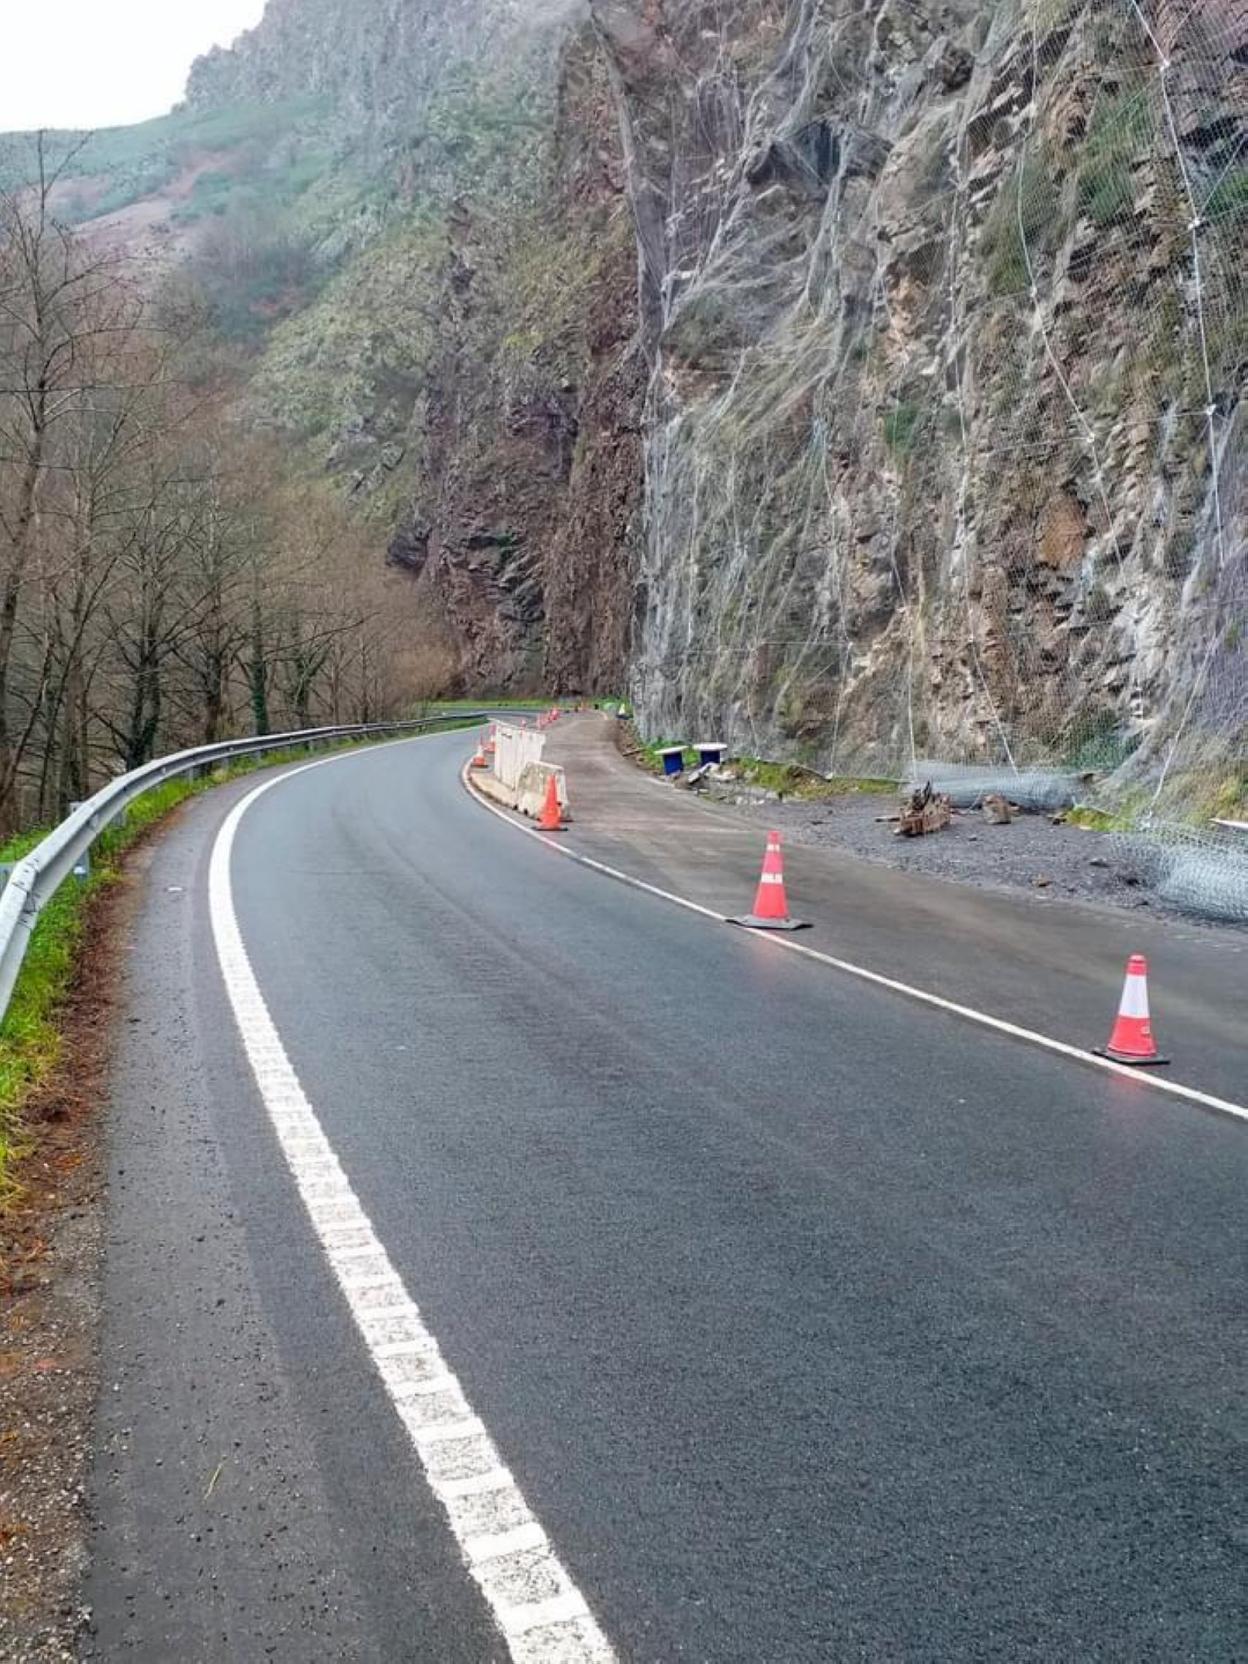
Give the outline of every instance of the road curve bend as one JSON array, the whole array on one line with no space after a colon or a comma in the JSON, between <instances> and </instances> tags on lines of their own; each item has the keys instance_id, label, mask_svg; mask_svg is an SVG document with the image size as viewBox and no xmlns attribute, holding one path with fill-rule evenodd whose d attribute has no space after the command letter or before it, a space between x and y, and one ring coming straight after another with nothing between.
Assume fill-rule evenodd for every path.
<instances>
[{"instance_id":1,"label":"road curve bend","mask_svg":"<svg viewBox=\"0 0 1248 1664\"><path fill-rule=\"evenodd\" d=\"M1243 1245L1248 1217L1248 1147L1243 1128L888 995L589 873L487 816L461 791L462 735L375 749L198 800L148 857L114 1069L101 1401L94 1466L93 1657L111 1659L670 1660L1230 1659L1248 1651L1242 1500L1248 1423Z\"/></svg>"}]
</instances>

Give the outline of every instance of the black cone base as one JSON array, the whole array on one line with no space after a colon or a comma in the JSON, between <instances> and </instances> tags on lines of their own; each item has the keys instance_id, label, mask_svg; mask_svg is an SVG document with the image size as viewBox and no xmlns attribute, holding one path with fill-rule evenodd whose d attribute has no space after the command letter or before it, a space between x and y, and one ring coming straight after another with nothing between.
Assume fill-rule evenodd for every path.
<instances>
[{"instance_id":1,"label":"black cone base","mask_svg":"<svg viewBox=\"0 0 1248 1664\"><path fill-rule=\"evenodd\" d=\"M778 920L761 918L753 914L744 916L731 918L726 922L748 929L784 931L795 931L811 927L809 922L788 918Z\"/></svg>"},{"instance_id":2,"label":"black cone base","mask_svg":"<svg viewBox=\"0 0 1248 1664\"><path fill-rule=\"evenodd\" d=\"M1169 1066L1171 1059L1160 1056L1148 1058L1132 1057L1116 1053L1107 1047L1097 1047L1092 1049L1094 1055L1102 1057L1124 1066L1137 1067L1150 1067Z\"/></svg>"}]
</instances>

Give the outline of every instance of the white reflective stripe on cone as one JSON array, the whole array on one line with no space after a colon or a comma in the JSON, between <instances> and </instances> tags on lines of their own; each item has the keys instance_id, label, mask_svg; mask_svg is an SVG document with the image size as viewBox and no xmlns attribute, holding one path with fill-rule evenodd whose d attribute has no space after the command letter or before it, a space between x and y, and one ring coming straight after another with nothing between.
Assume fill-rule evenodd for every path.
<instances>
[{"instance_id":1,"label":"white reflective stripe on cone","mask_svg":"<svg viewBox=\"0 0 1248 1664\"><path fill-rule=\"evenodd\" d=\"M1148 996L1147 981L1144 976L1129 975L1125 982L1119 1014L1126 1017L1148 1019L1150 1014Z\"/></svg>"}]
</instances>

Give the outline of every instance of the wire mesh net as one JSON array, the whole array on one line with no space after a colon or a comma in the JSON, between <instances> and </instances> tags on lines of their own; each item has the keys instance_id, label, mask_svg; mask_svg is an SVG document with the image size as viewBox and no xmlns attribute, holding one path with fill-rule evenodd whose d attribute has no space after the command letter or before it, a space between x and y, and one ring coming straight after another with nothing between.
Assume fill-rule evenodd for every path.
<instances>
[{"instance_id":1,"label":"wire mesh net","mask_svg":"<svg viewBox=\"0 0 1248 1664\"><path fill-rule=\"evenodd\" d=\"M1076 775L1040 769L1013 770L990 766L954 765L935 759L919 760L913 764L905 782L908 790L929 782L934 791L947 795L955 808L976 808L990 795L1001 795L1024 810L1039 812L1058 812L1074 806L1080 794L1080 779Z\"/></svg>"},{"instance_id":2,"label":"wire mesh net","mask_svg":"<svg viewBox=\"0 0 1248 1664\"><path fill-rule=\"evenodd\" d=\"M1115 835L1117 861L1125 868L1133 868L1162 901L1186 913L1224 922L1248 924L1248 836L1228 830L1194 828L1177 823L1154 823L1142 832Z\"/></svg>"},{"instance_id":3,"label":"wire mesh net","mask_svg":"<svg viewBox=\"0 0 1248 1664\"><path fill-rule=\"evenodd\" d=\"M1242 406L1248 351L1248 5L1242 0L1033 0L949 7L949 35L933 37L916 7L810 0L755 95L725 46L701 65L692 84L684 176L671 179L660 355L652 393L649 511L636 694L649 727L670 733L711 723L744 750L782 752L825 770L964 781L973 766L1006 795L1054 807L1066 792L1151 824L1202 819L1243 795L1248 744L1248 484Z\"/></svg>"}]
</instances>

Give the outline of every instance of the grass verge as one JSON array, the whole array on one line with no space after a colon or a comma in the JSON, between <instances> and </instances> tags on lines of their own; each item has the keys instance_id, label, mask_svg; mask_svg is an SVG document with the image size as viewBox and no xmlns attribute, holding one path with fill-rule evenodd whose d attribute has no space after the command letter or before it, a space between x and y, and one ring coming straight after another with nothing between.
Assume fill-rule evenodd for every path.
<instances>
[{"instance_id":1,"label":"grass verge","mask_svg":"<svg viewBox=\"0 0 1248 1664\"><path fill-rule=\"evenodd\" d=\"M55 1070L61 1055L60 1010L70 990L91 911L99 894L118 879L121 857L150 827L210 782L168 781L134 803L126 820L106 830L93 848L91 875L84 880L70 877L45 907L35 927L9 1009L0 1030L0 1210L9 1205L18 1190L12 1168L31 1147L22 1114L27 1101ZM47 834L47 829L35 829L0 847L0 859L10 863L24 858Z\"/></svg>"},{"instance_id":2,"label":"grass verge","mask_svg":"<svg viewBox=\"0 0 1248 1664\"><path fill-rule=\"evenodd\" d=\"M729 766L744 783L790 797L807 800L822 800L857 794L894 795L899 791L898 781L874 777L837 776L828 777L795 763L779 763L751 757L730 759Z\"/></svg>"},{"instance_id":3,"label":"grass verge","mask_svg":"<svg viewBox=\"0 0 1248 1664\"><path fill-rule=\"evenodd\" d=\"M1132 822L1128 817L1111 813L1088 805L1078 805L1066 811L1064 819L1066 824L1101 833L1132 830Z\"/></svg>"}]
</instances>

